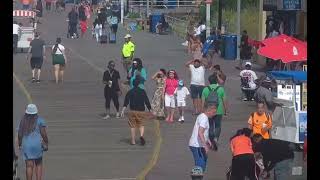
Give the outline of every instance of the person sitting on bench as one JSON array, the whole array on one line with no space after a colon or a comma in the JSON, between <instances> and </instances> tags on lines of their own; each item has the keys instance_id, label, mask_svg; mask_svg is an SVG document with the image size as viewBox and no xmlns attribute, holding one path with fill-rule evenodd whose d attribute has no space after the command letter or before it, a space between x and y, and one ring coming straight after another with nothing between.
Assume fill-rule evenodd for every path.
<instances>
[{"instance_id":1,"label":"person sitting on bench","mask_svg":"<svg viewBox=\"0 0 320 180\"><path fill-rule=\"evenodd\" d=\"M162 15L160 20L157 24L156 26L157 34L160 34L166 31L169 26L165 19L164 15Z\"/></svg>"},{"instance_id":2,"label":"person sitting on bench","mask_svg":"<svg viewBox=\"0 0 320 180\"><path fill-rule=\"evenodd\" d=\"M244 97L243 96L243 101L253 100L254 92L255 94L256 85L254 81L257 79L257 76L255 72L251 70L252 65L251 62L246 62L245 66L245 70L243 70L240 72L241 82L241 89L243 93Z\"/></svg>"}]
</instances>

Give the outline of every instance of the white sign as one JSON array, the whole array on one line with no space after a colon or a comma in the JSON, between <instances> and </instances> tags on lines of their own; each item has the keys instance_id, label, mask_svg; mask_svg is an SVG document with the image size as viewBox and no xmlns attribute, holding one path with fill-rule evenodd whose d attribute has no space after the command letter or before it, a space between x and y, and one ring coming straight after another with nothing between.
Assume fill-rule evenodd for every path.
<instances>
[{"instance_id":1,"label":"white sign","mask_svg":"<svg viewBox=\"0 0 320 180\"><path fill-rule=\"evenodd\" d=\"M294 90L292 85L288 85L282 86L284 85L278 85L277 88L277 98L287 100L293 100L293 96ZM300 86L301 85L296 85L296 103L297 111L300 111L301 109L301 96L300 91L301 93Z\"/></svg>"}]
</instances>

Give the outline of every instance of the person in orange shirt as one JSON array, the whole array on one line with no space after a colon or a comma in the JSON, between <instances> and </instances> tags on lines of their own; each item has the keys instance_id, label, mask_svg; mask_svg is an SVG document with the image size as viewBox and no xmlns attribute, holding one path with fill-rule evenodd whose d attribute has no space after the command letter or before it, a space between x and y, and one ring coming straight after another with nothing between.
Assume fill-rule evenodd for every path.
<instances>
[{"instance_id":1,"label":"person in orange shirt","mask_svg":"<svg viewBox=\"0 0 320 180\"><path fill-rule=\"evenodd\" d=\"M237 131L237 134L230 139L230 146L233 157L232 159L231 174L231 180L244 180L246 176L250 180L258 180L258 178L256 174L254 153L252 147L251 137L252 131L248 128L244 128L242 129Z\"/></svg>"},{"instance_id":2,"label":"person in orange shirt","mask_svg":"<svg viewBox=\"0 0 320 180\"><path fill-rule=\"evenodd\" d=\"M254 135L255 134L261 134L264 139L269 139L270 137L269 131L272 127L272 119L271 115L265 112L265 104L262 102L258 102L257 105L257 112L251 113L250 117L248 121L249 127L249 129L252 129Z\"/></svg>"}]
</instances>

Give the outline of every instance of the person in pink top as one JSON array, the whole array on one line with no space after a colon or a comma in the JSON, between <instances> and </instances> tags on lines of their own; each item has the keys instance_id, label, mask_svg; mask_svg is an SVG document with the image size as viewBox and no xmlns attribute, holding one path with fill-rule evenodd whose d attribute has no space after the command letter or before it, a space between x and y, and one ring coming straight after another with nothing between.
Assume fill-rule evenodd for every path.
<instances>
[{"instance_id":1,"label":"person in pink top","mask_svg":"<svg viewBox=\"0 0 320 180\"><path fill-rule=\"evenodd\" d=\"M170 70L168 73L167 78L165 82L165 89L164 93L165 99L165 106L167 110L167 116L166 121L169 122L173 122L175 107L175 98L174 93L178 86L178 78L177 74L174 70Z\"/></svg>"}]
</instances>

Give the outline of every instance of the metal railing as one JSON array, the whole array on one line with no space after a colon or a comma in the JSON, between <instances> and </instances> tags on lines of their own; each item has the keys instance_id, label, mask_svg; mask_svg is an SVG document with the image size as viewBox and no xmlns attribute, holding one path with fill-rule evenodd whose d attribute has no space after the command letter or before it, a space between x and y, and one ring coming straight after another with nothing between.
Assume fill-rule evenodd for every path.
<instances>
[{"instance_id":1,"label":"metal railing","mask_svg":"<svg viewBox=\"0 0 320 180\"><path fill-rule=\"evenodd\" d=\"M178 0L174 1L172 0L168 0L156 1L150 0L149 3L149 7L152 8L167 8L184 7L197 7L197 1L191 0ZM147 0L129 0L129 6L132 7L147 7Z\"/></svg>"},{"instance_id":2,"label":"metal railing","mask_svg":"<svg viewBox=\"0 0 320 180\"><path fill-rule=\"evenodd\" d=\"M197 1L193 0L179 0L175 1L171 0L163 0L159 1L151 0L150 1L144 0L129 0L128 2L129 12L136 12L140 13L147 14L147 10L149 7L149 13L156 10L181 11L186 11L190 9L194 9L194 8L198 7ZM149 2L149 6L147 5Z\"/></svg>"}]
</instances>

